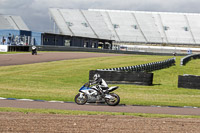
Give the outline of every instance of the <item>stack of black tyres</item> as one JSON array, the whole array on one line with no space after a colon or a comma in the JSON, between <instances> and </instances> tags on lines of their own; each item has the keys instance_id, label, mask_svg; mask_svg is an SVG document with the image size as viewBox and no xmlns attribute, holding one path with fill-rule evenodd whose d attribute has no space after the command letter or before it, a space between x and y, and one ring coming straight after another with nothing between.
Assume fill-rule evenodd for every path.
<instances>
[{"instance_id":1,"label":"stack of black tyres","mask_svg":"<svg viewBox=\"0 0 200 133\"><path fill-rule=\"evenodd\" d=\"M101 75L101 79L102 77L107 83L112 84L128 84L145 85L152 85L153 81L153 73L139 72L132 72L116 71L105 71L91 70L89 73L89 80L92 81L93 79L93 75L97 73Z\"/></svg>"},{"instance_id":2,"label":"stack of black tyres","mask_svg":"<svg viewBox=\"0 0 200 133\"><path fill-rule=\"evenodd\" d=\"M200 76L192 75L182 75L184 76L179 75L178 80L178 87L181 88L197 89L200 89Z\"/></svg>"}]
</instances>

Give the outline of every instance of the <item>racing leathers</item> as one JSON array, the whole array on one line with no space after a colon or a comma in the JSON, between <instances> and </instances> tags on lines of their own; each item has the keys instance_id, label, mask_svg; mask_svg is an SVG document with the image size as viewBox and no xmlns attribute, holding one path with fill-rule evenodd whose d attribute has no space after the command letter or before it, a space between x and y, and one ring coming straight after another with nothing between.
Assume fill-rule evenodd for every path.
<instances>
[{"instance_id":1,"label":"racing leathers","mask_svg":"<svg viewBox=\"0 0 200 133\"><path fill-rule=\"evenodd\" d=\"M106 93L108 93L108 90L109 88L107 84L104 79L100 78L98 78L98 79L94 81L91 83L90 84L90 85L97 84L97 88L98 90L96 91L100 92L102 96L105 96ZM105 95L103 91L103 90L107 90L105 92Z\"/></svg>"}]
</instances>

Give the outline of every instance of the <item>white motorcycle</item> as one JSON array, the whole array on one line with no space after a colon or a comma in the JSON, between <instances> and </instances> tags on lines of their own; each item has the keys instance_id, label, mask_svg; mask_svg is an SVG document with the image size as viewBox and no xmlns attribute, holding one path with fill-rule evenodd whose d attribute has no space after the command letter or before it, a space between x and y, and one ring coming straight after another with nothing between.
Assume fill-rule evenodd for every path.
<instances>
[{"instance_id":1,"label":"white motorcycle","mask_svg":"<svg viewBox=\"0 0 200 133\"><path fill-rule=\"evenodd\" d=\"M79 92L75 97L75 102L79 105L83 105L88 102L89 103L99 102L103 103L101 102L106 102L107 104L111 106L115 106L119 104L120 100L120 98L117 94L113 93L109 93L111 92L119 88L117 87L119 86L115 86L111 87L107 90L103 90L102 90L105 95L103 96L102 95L98 88L99 88L99 85L96 85L89 87L89 83L84 84L79 90ZM105 93L107 91L106 95Z\"/></svg>"}]
</instances>

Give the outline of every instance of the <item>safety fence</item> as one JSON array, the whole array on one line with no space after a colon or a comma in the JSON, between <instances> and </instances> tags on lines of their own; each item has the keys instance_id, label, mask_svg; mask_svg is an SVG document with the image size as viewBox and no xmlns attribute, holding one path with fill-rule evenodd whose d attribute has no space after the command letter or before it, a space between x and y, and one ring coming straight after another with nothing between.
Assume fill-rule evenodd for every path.
<instances>
[{"instance_id":1,"label":"safety fence","mask_svg":"<svg viewBox=\"0 0 200 133\"><path fill-rule=\"evenodd\" d=\"M197 59L198 58L199 59L200 58L200 54L190 54L192 55L188 55L182 58L181 59L180 64L181 66L186 64L187 63L191 60L193 59Z\"/></svg>"},{"instance_id":2,"label":"safety fence","mask_svg":"<svg viewBox=\"0 0 200 133\"><path fill-rule=\"evenodd\" d=\"M171 58L163 61L155 62L144 64L132 66L122 67L116 68L100 69L96 69L99 71L117 71L132 72L151 72L153 71L162 69L167 68L171 66L175 65L175 58Z\"/></svg>"}]
</instances>

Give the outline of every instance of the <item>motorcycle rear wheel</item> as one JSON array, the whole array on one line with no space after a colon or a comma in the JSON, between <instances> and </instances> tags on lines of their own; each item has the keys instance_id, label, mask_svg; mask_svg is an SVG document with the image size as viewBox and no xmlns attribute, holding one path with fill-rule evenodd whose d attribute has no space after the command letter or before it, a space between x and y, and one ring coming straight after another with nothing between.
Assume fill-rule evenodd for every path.
<instances>
[{"instance_id":1,"label":"motorcycle rear wheel","mask_svg":"<svg viewBox=\"0 0 200 133\"><path fill-rule=\"evenodd\" d=\"M82 98L80 97L80 93L78 93L75 97L75 103L77 103L79 105L84 105L88 100L88 96L85 94L84 93Z\"/></svg>"},{"instance_id":2,"label":"motorcycle rear wheel","mask_svg":"<svg viewBox=\"0 0 200 133\"><path fill-rule=\"evenodd\" d=\"M116 94L114 93L109 94L113 97L115 98L113 99L105 99L105 102L110 106L114 106L118 105L120 101L120 97Z\"/></svg>"}]
</instances>

